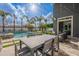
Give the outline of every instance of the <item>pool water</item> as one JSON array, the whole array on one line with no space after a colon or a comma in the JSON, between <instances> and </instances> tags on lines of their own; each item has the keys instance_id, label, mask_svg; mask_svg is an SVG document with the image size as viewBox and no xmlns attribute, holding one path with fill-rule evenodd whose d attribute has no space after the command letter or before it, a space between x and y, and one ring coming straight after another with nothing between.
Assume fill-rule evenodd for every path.
<instances>
[{"instance_id":1,"label":"pool water","mask_svg":"<svg viewBox=\"0 0 79 59\"><path fill-rule=\"evenodd\" d=\"M34 35L33 34L32 32L15 32L14 35L15 38L22 37L30 35Z\"/></svg>"}]
</instances>

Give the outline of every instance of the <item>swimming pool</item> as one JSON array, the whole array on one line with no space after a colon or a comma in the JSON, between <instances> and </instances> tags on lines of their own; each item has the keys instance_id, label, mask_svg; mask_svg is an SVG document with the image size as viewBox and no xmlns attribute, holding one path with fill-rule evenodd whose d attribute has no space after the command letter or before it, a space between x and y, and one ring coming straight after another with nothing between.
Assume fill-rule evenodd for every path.
<instances>
[{"instance_id":1,"label":"swimming pool","mask_svg":"<svg viewBox=\"0 0 79 59\"><path fill-rule=\"evenodd\" d=\"M34 34L33 32L15 32L14 35L15 38L27 36L31 35L35 35Z\"/></svg>"}]
</instances>

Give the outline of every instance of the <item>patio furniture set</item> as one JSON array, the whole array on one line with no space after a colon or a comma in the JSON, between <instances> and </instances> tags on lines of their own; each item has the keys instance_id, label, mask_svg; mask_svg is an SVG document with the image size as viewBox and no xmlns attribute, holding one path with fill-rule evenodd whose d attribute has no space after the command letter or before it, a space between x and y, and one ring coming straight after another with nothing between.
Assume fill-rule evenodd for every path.
<instances>
[{"instance_id":1,"label":"patio furniture set","mask_svg":"<svg viewBox=\"0 0 79 59\"><path fill-rule=\"evenodd\" d=\"M55 51L59 49L59 46L58 41L57 39L57 43L54 47L54 42L56 42L55 39L56 38L58 37L54 35L38 35L36 36L29 37L25 37L14 39L13 37L13 41L15 40L19 40L20 44L15 44L15 42L14 41L15 46L15 56L41 56L39 55L44 56L50 56L48 55L52 56L54 51ZM59 51L57 51L57 52L58 52Z\"/></svg>"}]
</instances>

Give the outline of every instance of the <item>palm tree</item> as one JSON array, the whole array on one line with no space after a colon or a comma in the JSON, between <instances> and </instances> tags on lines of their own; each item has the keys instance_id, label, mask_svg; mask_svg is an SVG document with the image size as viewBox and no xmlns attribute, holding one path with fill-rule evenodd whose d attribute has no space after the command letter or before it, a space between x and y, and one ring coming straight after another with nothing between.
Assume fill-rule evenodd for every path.
<instances>
[{"instance_id":1,"label":"palm tree","mask_svg":"<svg viewBox=\"0 0 79 59\"><path fill-rule=\"evenodd\" d=\"M46 20L47 21L43 16L39 16L41 17L38 19L40 23L39 26L40 24L40 31L41 29L43 33L44 29L45 29L46 32L46 25L40 21L44 20L47 24Z\"/></svg>"},{"instance_id":2,"label":"palm tree","mask_svg":"<svg viewBox=\"0 0 79 59\"><path fill-rule=\"evenodd\" d=\"M1 10L0 9L0 14L3 18L2 22L3 24L3 32L5 32L5 28L4 30L5 26L5 20L7 15L12 15L10 14L5 12Z\"/></svg>"},{"instance_id":3,"label":"palm tree","mask_svg":"<svg viewBox=\"0 0 79 59\"><path fill-rule=\"evenodd\" d=\"M21 30L22 32L23 20L23 15L21 18Z\"/></svg>"},{"instance_id":4,"label":"palm tree","mask_svg":"<svg viewBox=\"0 0 79 59\"><path fill-rule=\"evenodd\" d=\"M39 17L35 16L35 21L36 22L39 21ZM35 28L37 24L35 23ZM39 23L39 25L40 25L40 24ZM39 30L40 30L40 29L39 28Z\"/></svg>"},{"instance_id":5,"label":"palm tree","mask_svg":"<svg viewBox=\"0 0 79 59\"><path fill-rule=\"evenodd\" d=\"M28 30L31 31L32 31L34 27L33 24L29 23L27 26Z\"/></svg>"},{"instance_id":6,"label":"palm tree","mask_svg":"<svg viewBox=\"0 0 79 59\"><path fill-rule=\"evenodd\" d=\"M26 18L28 23L30 22L29 17L27 16L24 17Z\"/></svg>"},{"instance_id":7,"label":"palm tree","mask_svg":"<svg viewBox=\"0 0 79 59\"><path fill-rule=\"evenodd\" d=\"M15 31L15 22L16 18L15 14L13 14L14 20L13 25L14 23L14 33Z\"/></svg>"},{"instance_id":8,"label":"palm tree","mask_svg":"<svg viewBox=\"0 0 79 59\"><path fill-rule=\"evenodd\" d=\"M37 19L34 17L32 17L30 21L32 22L30 23L35 25L35 31L36 29L36 23Z\"/></svg>"},{"instance_id":9,"label":"palm tree","mask_svg":"<svg viewBox=\"0 0 79 59\"><path fill-rule=\"evenodd\" d=\"M42 17L42 16L38 17L37 16L37 20L39 21L39 30L41 30L40 24L41 26L42 23L41 22L43 18Z\"/></svg>"},{"instance_id":10,"label":"palm tree","mask_svg":"<svg viewBox=\"0 0 79 59\"><path fill-rule=\"evenodd\" d=\"M37 28L37 24L36 23L38 19L38 17L36 16L34 17L35 27L35 31Z\"/></svg>"},{"instance_id":11,"label":"palm tree","mask_svg":"<svg viewBox=\"0 0 79 59\"><path fill-rule=\"evenodd\" d=\"M29 20L28 16L24 15L22 15L21 18L21 31L22 31L23 19L26 18L28 23L26 26L28 29L28 27L32 27L32 25L31 24L35 22L32 20L33 21ZM29 26L29 24L30 24L30 25Z\"/></svg>"},{"instance_id":12,"label":"palm tree","mask_svg":"<svg viewBox=\"0 0 79 59\"><path fill-rule=\"evenodd\" d=\"M34 24L34 18L33 16L30 20L30 24Z\"/></svg>"},{"instance_id":13,"label":"palm tree","mask_svg":"<svg viewBox=\"0 0 79 59\"><path fill-rule=\"evenodd\" d=\"M56 21L57 20L56 17L55 17L52 15L50 15L50 19L51 17L52 21Z\"/></svg>"},{"instance_id":14,"label":"palm tree","mask_svg":"<svg viewBox=\"0 0 79 59\"><path fill-rule=\"evenodd\" d=\"M46 25L47 23L47 19L44 19L45 23Z\"/></svg>"},{"instance_id":15,"label":"palm tree","mask_svg":"<svg viewBox=\"0 0 79 59\"><path fill-rule=\"evenodd\" d=\"M46 33L47 31L47 20L48 19L44 18L45 23L44 26Z\"/></svg>"},{"instance_id":16,"label":"palm tree","mask_svg":"<svg viewBox=\"0 0 79 59\"><path fill-rule=\"evenodd\" d=\"M21 30L22 32L23 24L23 19L25 18L29 18L27 16L23 15L19 18L21 19Z\"/></svg>"},{"instance_id":17,"label":"palm tree","mask_svg":"<svg viewBox=\"0 0 79 59\"><path fill-rule=\"evenodd\" d=\"M5 14L4 16L5 12L1 10L0 11L0 15L4 18L2 19L3 27L3 33L4 31L4 24Z\"/></svg>"},{"instance_id":18,"label":"palm tree","mask_svg":"<svg viewBox=\"0 0 79 59\"><path fill-rule=\"evenodd\" d=\"M33 17L29 20L27 21L30 23L27 24L27 28L32 31L34 27L35 22L35 18Z\"/></svg>"},{"instance_id":19,"label":"palm tree","mask_svg":"<svg viewBox=\"0 0 79 59\"><path fill-rule=\"evenodd\" d=\"M25 25L27 26L25 27L30 26L28 24L30 23L30 21L28 17L29 16L23 15L23 18L26 18L27 22L29 23Z\"/></svg>"},{"instance_id":20,"label":"palm tree","mask_svg":"<svg viewBox=\"0 0 79 59\"><path fill-rule=\"evenodd\" d=\"M3 19L4 24L3 28L4 26L3 31L5 32L4 28L5 30L5 21L7 16L10 15L11 17L11 14L10 13L6 13L6 11L3 17L4 21Z\"/></svg>"}]
</instances>

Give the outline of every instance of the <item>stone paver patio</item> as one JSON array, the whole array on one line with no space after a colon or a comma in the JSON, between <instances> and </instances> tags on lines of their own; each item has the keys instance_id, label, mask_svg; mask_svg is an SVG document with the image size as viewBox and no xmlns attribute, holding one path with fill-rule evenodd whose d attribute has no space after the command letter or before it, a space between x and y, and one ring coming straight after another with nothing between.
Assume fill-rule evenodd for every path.
<instances>
[{"instance_id":1,"label":"stone paver patio","mask_svg":"<svg viewBox=\"0 0 79 59\"><path fill-rule=\"evenodd\" d=\"M10 47L5 48L4 47L0 53L0 56L14 56L15 55L14 46L10 46Z\"/></svg>"},{"instance_id":2,"label":"stone paver patio","mask_svg":"<svg viewBox=\"0 0 79 59\"><path fill-rule=\"evenodd\" d=\"M79 56L79 50L72 47L71 47L72 44L71 45L70 44L60 43L60 49L63 52L59 53L59 56L65 56L66 55L66 56L69 55L69 56ZM2 51L0 52L0 56L15 56L15 49L14 49L14 45L13 46L7 47L2 49ZM65 55L63 54L63 55L60 55L61 53L65 53ZM75 44L79 46L79 43ZM67 54L67 55L66 54Z\"/></svg>"}]
</instances>

